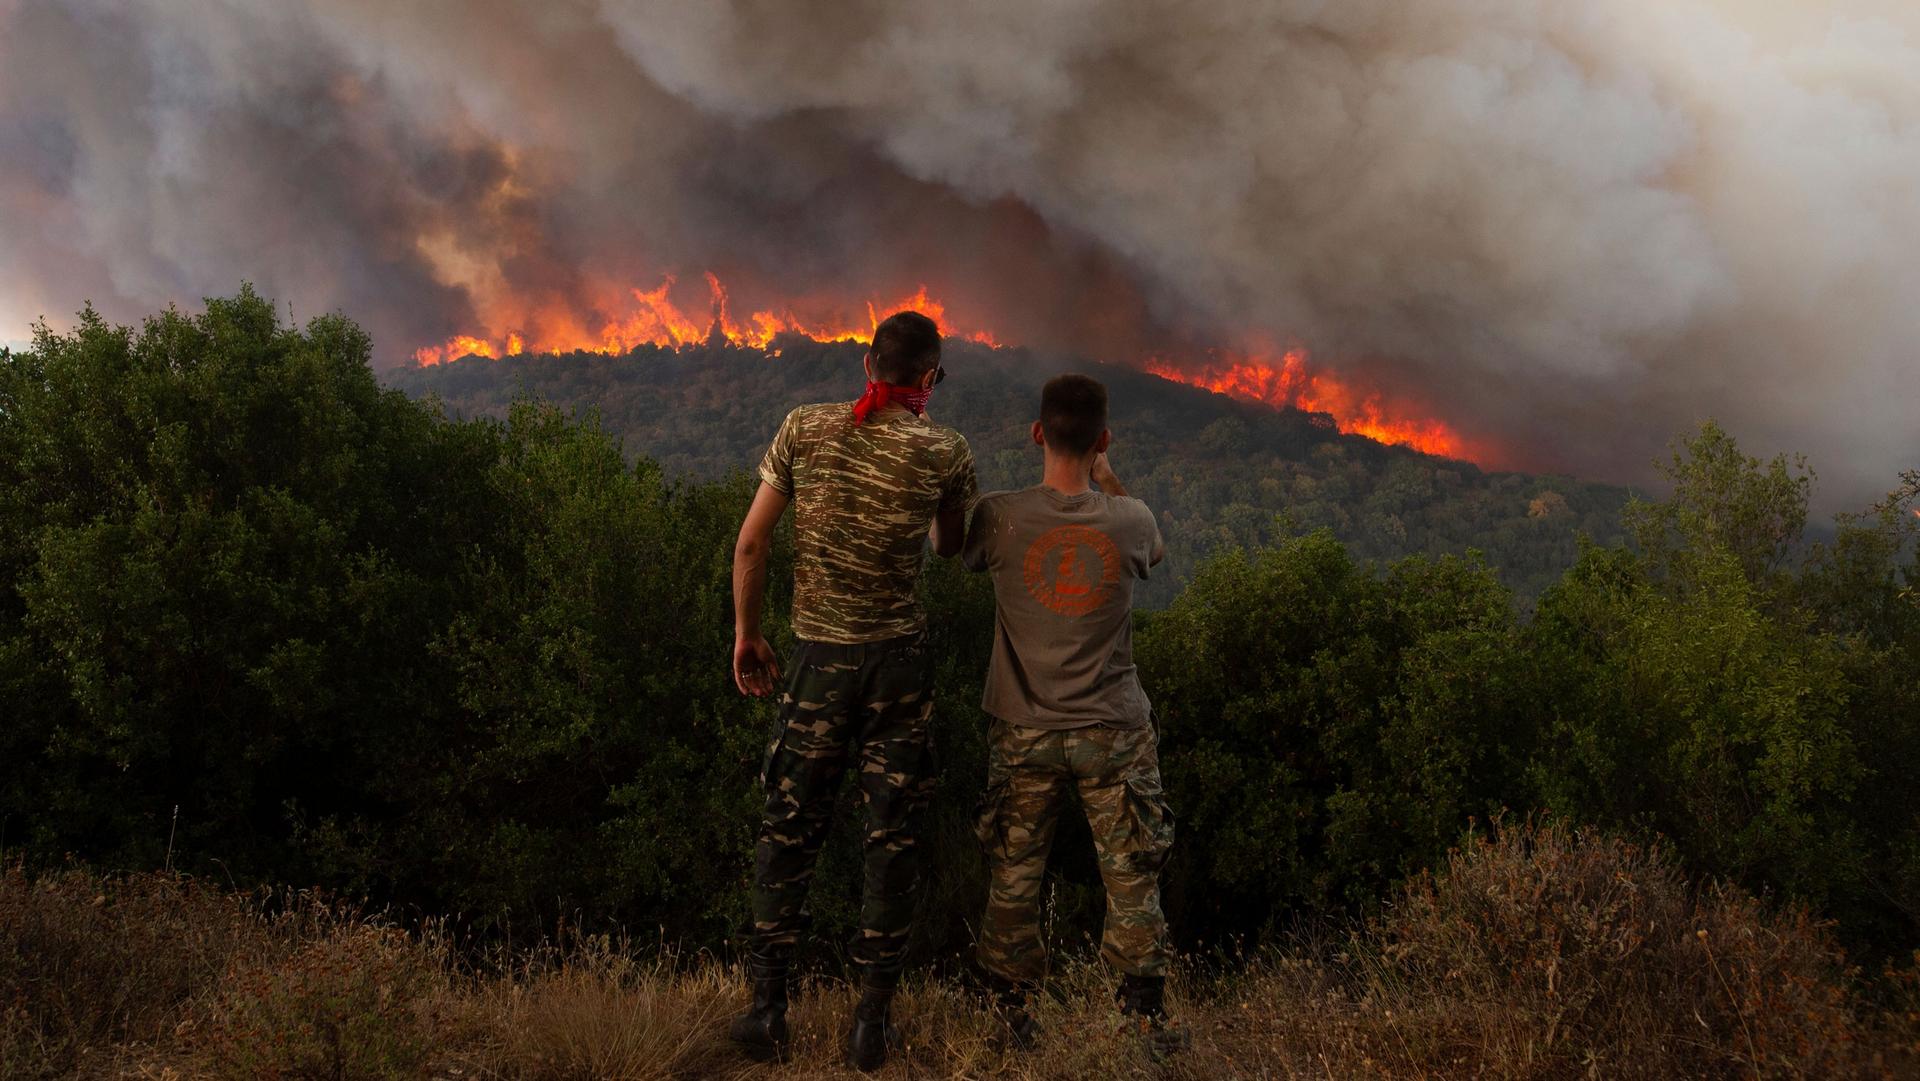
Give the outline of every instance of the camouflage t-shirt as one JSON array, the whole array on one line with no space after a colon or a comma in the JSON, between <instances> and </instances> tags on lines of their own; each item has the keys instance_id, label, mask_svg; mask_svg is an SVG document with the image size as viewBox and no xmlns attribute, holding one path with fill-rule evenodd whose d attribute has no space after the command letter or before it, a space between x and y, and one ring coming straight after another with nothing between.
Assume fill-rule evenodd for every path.
<instances>
[{"instance_id":1,"label":"camouflage t-shirt","mask_svg":"<svg viewBox=\"0 0 1920 1081\"><path fill-rule=\"evenodd\" d=\"M803 405L788 414L759 468L760 479L793 499L796 543L792 628L800 639L839 644L871 642L918 633L927 622L914 593L927 537L936 514L943 509L969 510L978 497L972 455L963 436L903 409L885 409L857 427L852 421L852 402Z\"/></svg>"}]
</instances>

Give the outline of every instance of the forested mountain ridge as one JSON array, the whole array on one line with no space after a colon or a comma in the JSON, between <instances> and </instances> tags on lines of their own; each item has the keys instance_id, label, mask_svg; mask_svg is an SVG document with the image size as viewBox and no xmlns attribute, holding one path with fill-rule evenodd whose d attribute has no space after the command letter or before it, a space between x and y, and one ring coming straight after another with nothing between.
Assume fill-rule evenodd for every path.
<instances>
[{"instance_id":1,"label":"forested mountain ridge","mask_svg":"<svg viewBox=\"0 0 1920 1081\"><path fill-rule=\"evenodd\" d=\"M1110 387L1115 466L1132 491L1158 511L1169 548L1171 573L1158 576L1142 599L1156 607L1168 602L1208 554L1232 547L1254 547L1328 527L1357 557L1385 562L1404 555L1481 552L1511 588L1531 600L1575 561L1581 534L1604 544L1618 540L1627 489L1560 477L1496 471L1338 432L1331 416L1244 402L1123 366L1070 361L1021 349L990 349L962 341L948 344L948 377L933 397L930 414L966 435L976 455L983 490L1023 487L1038 481L1039 453L1027 436L1044 379L1064 370L1087 370ZM435 367L388 371L385 380L415 396L437 396L455 416L504 416L515 397L539 398L578 412L594 411L631 456L651 457L670 474L706 481L754 466L787 410L804 402L853 399L859 391L860 345L788 338L770 353L720 343L677 350L644 347L620 358L589 354L470 358Z\"/></svg>"}]
</instances>

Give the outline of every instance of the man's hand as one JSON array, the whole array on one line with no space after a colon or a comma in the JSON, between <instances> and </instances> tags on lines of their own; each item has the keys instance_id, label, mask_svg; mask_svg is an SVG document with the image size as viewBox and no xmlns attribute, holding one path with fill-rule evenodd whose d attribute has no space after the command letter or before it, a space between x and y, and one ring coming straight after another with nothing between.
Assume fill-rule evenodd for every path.
<instances>
[{"instance_id":1,"label":"man's hand","mask_svg":"<svg viewBox=\"0 0 1920 1081\"><path fill-rule=\"evenodd\" d=\"M1091 479L1105 493L1111 496L1125 497L1128 493L1111 467L1108 456L1104 451L1095 457L1091 470Z\"/></svg>"},{"instance_id":2,"label":"man's hand","mask_svg":"<svg viewBox=\"0 0 1920 1081\"><path fill-rule=\"evenodd\" d=\"M767 573L767 562L774 530L789 501L789 497L763 481L759 486L737 539L733 563L733 586L736 636L733 654L733 675L741 694L762 695L772 692L779 673L775 656L760 630Z\"/></svg>"},{"instance_id":3,"label":"man's hand","mask_svg":"<svg viewBox=\"0 0 1920 1081\"><path fill-rule=\"evenodd\" d=\"M755 634L751 636L737 636L733 652L733 673L737 688L742 694L759 697L772 693L776 687L779 673L776 653L762 635Z\"/></svg>"}]
</instances>

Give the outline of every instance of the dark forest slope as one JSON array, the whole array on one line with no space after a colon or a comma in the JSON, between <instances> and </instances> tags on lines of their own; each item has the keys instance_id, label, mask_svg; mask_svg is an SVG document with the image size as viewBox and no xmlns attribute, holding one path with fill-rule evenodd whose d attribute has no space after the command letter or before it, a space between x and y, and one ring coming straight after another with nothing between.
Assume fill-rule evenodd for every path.
<instances>
[{"instance_id":1,"label":"dark forest slope","mask_svg":"<svg viewBox=\"0 0 1920 1081\"><path fill-rule=\"evenodd\" d=\"M1521 596L1531 599L1573 562L1581 532L1605 542L1616 538L1625 489L1557 477L1495 472L1337 432L1329 416L1241 402L1129 368L1079 363L1111 387L1115 466L1132 490L1160 512L1173 569L1145 598L1163 604L1206 554L1232 545L1251 546L1326 526L1363 559L1479 550ZM434 368L394 370L385 378L414 395L437 395L455 415L502 415L516 395L546 399L579 411L596 410L630 455L654 457L671 473L705 480L753 466L787 409L802 402L855 398L860 387L859 345L782 341L779 356L722 345L676 351L646 348L620 358L584 354L465 360ZM1042 382L1069 363L1020 349L994 350L959 342L947 350L949 377L934 396L932 415L964 432L974 448L984 489L1024 486L1038 480L1039 454L1026 437Z\"/></svg>"}]
</instances>

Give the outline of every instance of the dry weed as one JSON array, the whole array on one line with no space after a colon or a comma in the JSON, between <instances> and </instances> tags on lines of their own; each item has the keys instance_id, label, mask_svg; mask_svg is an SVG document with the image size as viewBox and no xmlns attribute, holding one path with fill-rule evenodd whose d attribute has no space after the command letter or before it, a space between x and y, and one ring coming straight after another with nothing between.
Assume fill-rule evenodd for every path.
<instances>
[{"instance_id":1,"label":"dry weed","mask_svg":"<svg viewBox=\"0 0 1920 1081\"><path fill-rule=\"evenodd\" d=\"M1116 1012L1112 978L1095 963L1066 961L1033 1007L1045 1035L1033 1052L1002 1051L996 1022L973 993L939 979L910 980L895 1008L905 1044L881 1078L1156 1079L1920 1076L1920 964L1889 970L1869 997L1820 924L1798 909L1775 910L1733 889L1693 887L1663 852L1582 831L1532 823L1474 838L1433 875L1414 882L1375 924L1333 943L1283 950L1224 974L1176 973L1169 1004L1193 1044L1168 1062L1153 1059L1143 1034ZM846 983L816 979L796 988L790 1018L797 1042L786 1064L755 1065L726 1044L725 1023L747 1003L744 974L720 962L594 938L465 962L433 925L410 932L302 897L268 915L256 904L171 876L107 877L68 872L32 879L15 869L0 878L0 1072L15 1077L498 1079L502 1081L664 1081L696 1078L789 1080L856 1077L841 1063L856 994Z\"/></svg>"},{"instance_id":2,"label":"dry weed","mask_svg":"<svg viewBox=\"0 0 1920 1081\"><path fill-rule=\"evenodd\" d=\"M587 1081L604 1078L643 1081L695 1076L723 1076L740 1070L725 1045L723 1028L740 1001L744 977L714 962L680 967L669 954L644 963L604 938L583 940L557 956L542 954L520 963L508 978L481 983L474 991L475 1006L488 1033L486 1047L471 1060L476 1074L544 1081Z\"/></svg>"},{"instance_id":3,"label":"dry weed","mask_svg":"<svg viewBox=\"0 0 1920 1081\"><path fill-rule=\"evenodd\" d=\"M15 865L0 870L0 1075L9 1079L111 1074L131 1048L170 1042L190 1000L216 984L231 958L259 948L267 933L251 916L247 900L183 877L160 874L103 876L74 869L32 877Z\"/></svg>"},{"instance_id":4,"label":"dry weed","mask_svg":"<svg viewBox=\"0 0 1920 1081\"><path fill-rule=\"evenodd\" d=\"M1475 837L1438 872L1412 883L1374 931L1379 953L1368 979L1379 1002L1397 1004L1420 1057L1462 1065L1491 1076L1550 1077L1587 1072L1603 1076L1831 1076L1858 1068L1852 976L1826 928L1797 907L1774 913L1737 889L1692 887L1667 852L1586 831L1530 822Z\"/></svg>"}]
</instances>

